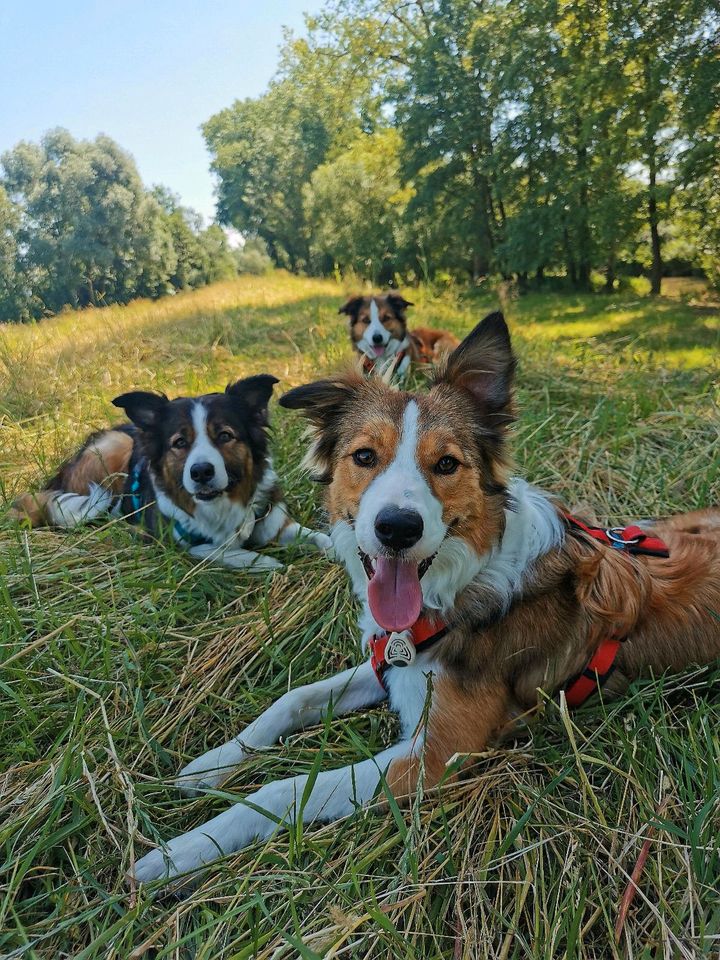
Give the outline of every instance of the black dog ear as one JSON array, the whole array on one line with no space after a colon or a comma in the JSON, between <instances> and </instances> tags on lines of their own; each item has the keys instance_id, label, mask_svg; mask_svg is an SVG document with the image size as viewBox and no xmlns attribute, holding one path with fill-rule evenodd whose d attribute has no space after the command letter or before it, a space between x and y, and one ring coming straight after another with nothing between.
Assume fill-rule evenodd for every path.
<instances>
[{"instance_id":1,"label":"black dog ear","mask_svg":"<svg viewBox=\"0 0 720 960\"><path fill-rule=\"evenodd\" d=\"M227 386L225 393L230 396L234 396L242 398L251 411L254 417L262 424L267 424L268 418L268 406L273 390L274 385L279 382L277 378L268 374L260 374L239 380Z\"/></svg>"},{"instance_id":2,"label":"black dog ear","mask_svg":"<svg viewBox=\"0 0 720 960\"><path fill-rule=\"evenodd\" d=\"M155 428L165 412L170 402L165 395L142 391L134 391L120 395L112 400L113 405L124 410L131 421L142 430L149 431Z\"/></svg>"},{"instance_id":3,"label":"black dog ear","mask_svg":"<svg viewBox=\"0 0 720 960\"><path fill-rule=\"evenodd\" d=\"M345 314L352 318L356 318L362 304L365 298L361 295L357 295L352 297L351 297L339 308L338 313L341 314Z\"/></svg>"},{"instance_id":4,"label":"black dog ear","mask_svg":"<svg viewBox=\"0 0 720 960\"><path fill-rule=\"evenodd\" d=\"M502 427L514 419L512 404L512 389L516 360L512 350L509 330L502 313L494 312L484 318L451 354L444 370L437 378L436 383L448 383L469 392L482 414L489 416L491 424L496 427Z\"/></svg>"},{"instance_id":5,"label":"black dog ear","mask_svg":"<svg viewBox=\"0 0 720 960\"><path fill-rule=\"evenodd\" d=\"M314 470L314 479L327 484L332 480L333 454L340 435L338 427L342 414L357 397L359 390L367 383L360 374L350 373L331 380L322 380L292 389L279 398L279 404L284 408L302 411L311 424L314 437L314 442L306 457L306 464Z\"/></svg>"},{"instance_id":6,"label":"black dog ear","mask_svg":"<svg viewBox=\"0 0 720 960\"><path fill-rule=\"evenodd\" d=\"M414 304L398 294L391 292L386 295L386 298L388 303L399 318L402 318L406 309Z\"/></svg>"}]
</instances>

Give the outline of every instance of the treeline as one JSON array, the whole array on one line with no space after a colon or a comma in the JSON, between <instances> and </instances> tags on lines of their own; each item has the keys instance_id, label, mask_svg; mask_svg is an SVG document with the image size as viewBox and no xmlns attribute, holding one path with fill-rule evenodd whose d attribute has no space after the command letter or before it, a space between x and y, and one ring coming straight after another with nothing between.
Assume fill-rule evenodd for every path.
<instances>
[{"instance_id":1,"label":"treeline","mask_svg":"<svg viewBox=\"0 0 720 960\"><path fill-rule=\"evenodd\" d=\"M538 283L553 273L579 289L590 287L592 271L601 271L610 290L621 273L646 273L657 293L663 273L701 271L720 283L720 59L718 6L710 0L331 0L321 15L308 20L308 38L286 40L278 73L264 96L239 102L208 120L203 129L218 177L220 219L265 242L275 263L300 272L353 271L378 283L443 276L481 277L492 273Z\"/></svg>"},{"instance_id":2,"label":"treeline","mask_svg":"<svg viewBox=\"0 0 720 960\"><path fill-rule=\"evenodd\" d=\"M90 141L77 141L65 130L49 132L39 144L23 143L0 157L0 322L36 319L69 306L74 308L125 302L140 296L155 297L237 274L239 265L237 252L230 249L225 232L216 224L203 229L199 214L180 205L178 199L163 187L145 189L131 156L105 135ZM259 269L263 258L255 252L255 266ZM240 255L251 260L249 249Z\"/></svg>"}]
</instances>

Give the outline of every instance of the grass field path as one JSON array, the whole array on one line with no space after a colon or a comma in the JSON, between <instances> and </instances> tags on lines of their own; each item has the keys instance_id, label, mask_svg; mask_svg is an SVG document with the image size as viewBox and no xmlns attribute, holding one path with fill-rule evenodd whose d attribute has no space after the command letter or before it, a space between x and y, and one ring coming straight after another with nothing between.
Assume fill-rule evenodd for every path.
<instances>
[{"instance_id":1,"label":"grass field path","mask_svg":"<svg viewBox=\"0 0 720 960\"><path fill-rule=\"evenodd\" d=\"M693 957L720 953L720 704L717 668L637 686L623 703L587 707L569 718L551 701L529 735L481 757L466 780L406 813L361 813L338 826L297 830L214 865L184 900L128 890L123 879L129 863L158 841L193 826L271 778L343 763L380 749L393 736L394 722L382 708L308 729L250 759L222 792L196 800L179 798L170 781L183 762L232 735L292 684L307 682L358 660L353 604L342 572L319 557L291 555L286 570L270 578L208 569L169 547L140 544L121 523L112 522L66 534L13 528L0 507L0 956L38 958L430 958ZM515 430L518 470L574 503L589 502L601 518L620 522L719 502L720 317L716 309L681 298L538 295L504 301L518 345L521 419ZM227 283L156 302L58 316L31 327L0 327L0 494L5 504L21 490L40 483L89 431L117 419L110 399L130 388L157 389L172 395L220 388L236 377L267 370L280 378L283 389L321 375L348 360L346 333L337 309L347 291L334 283L277 274ZM293 512L306 523L323 523L318 491L299 468L304 443L300 421L273 405L273 451ZM466 294L413 291L416 322L465 332L498 301L493 292ZM647 860L618 945L613 932L623 894L647 837Z\"/></svg>"}]
</instances>

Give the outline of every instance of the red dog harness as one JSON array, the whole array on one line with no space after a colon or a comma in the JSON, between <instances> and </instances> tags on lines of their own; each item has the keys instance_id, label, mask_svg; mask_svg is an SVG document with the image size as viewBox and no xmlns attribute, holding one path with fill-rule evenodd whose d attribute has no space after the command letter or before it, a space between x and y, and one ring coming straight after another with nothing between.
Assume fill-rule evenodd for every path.
<instances>
[{"instance_id":1,"label":"red dog harness","mask_svg":"<svg viewBox=\"0 0 720 960\"><path fill-rule=\"evenodd\" d=\"M571 708L578 708L594 693L603 686L614 670L616 657L624 638L612 637L603 640L582 672L569 679L564 688L567 705ZM589 526L572 516L566 514L566 519L571 527L581 531L598 541L630 555L642 555L669 558L669 551L666 544L658 538L647 535L637 524L624 527L605 528Z\"/></svg>"},{"instance_id":2,"label":"red dog harness","mask_svg":"<svg viewBox=\"0 0 720 960\"><path fill-rule=\"evenodd\" d=\"M449 628L444 622L421 616L410 629L399 633L383 633L374 635L369 642L370 659L371 665L380 684L386 689L384 674L390 666L407 666L413 662L417 654L429 648L445 636Z\"/></svg>"},{"instance_id":3,"label":"red dog harness","mask_svg":"<svg viewBox=\"0 0 720 960\"><path fill-rule=\"evenodd\" d=\"M379 682L387 691L384 675L390 666L407 666L413 662L417 654L430 648L448 633L450 626L442 621L421 616L410 629L397 633L382 633L374 635L369 641L370 663ZM578 708L596 691L603 686L615 668L615 660L621 644L625 638L609 637L601 643L582 672L568 680L564 687L567 704L572 708ZM631 555L669 557L668 547L661 539L647 535L640 527L633 525L611 528L592 527L567 514L566 519L570 526L611 547Z\"/></svg>"}]
</instances>

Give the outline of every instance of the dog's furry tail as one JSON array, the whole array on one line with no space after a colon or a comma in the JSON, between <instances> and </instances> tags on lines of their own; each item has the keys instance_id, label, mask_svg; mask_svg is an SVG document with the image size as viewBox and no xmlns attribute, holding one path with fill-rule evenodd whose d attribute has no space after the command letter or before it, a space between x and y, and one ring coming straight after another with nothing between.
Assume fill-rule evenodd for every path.
<instances>
[{"instance_id":1,"label":"dog's furry tail","mask_svg":"<svg viewBox=\"0 0 720 960\"><path fill-rule=\"evenodd\" d=\"M112 493L96 483L89 483L89 494L79 494L57 490L43 490L22 495L14 504L9 514L14 520L29 522L32 527L50 525L65 529L71 529L81 524L89 522L110 511L113 499Z\"/></svg>"}]
</instances>

